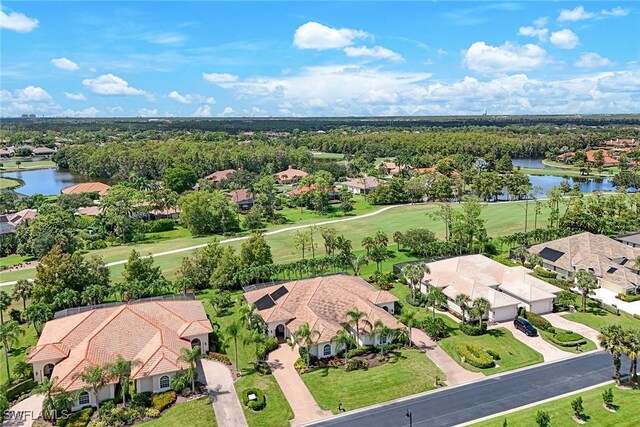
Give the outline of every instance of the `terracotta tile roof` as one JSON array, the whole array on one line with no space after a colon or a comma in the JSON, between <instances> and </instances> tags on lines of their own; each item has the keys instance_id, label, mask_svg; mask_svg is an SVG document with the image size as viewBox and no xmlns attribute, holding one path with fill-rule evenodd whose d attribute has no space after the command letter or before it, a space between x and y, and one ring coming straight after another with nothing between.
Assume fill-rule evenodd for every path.
<instances>
[{"instance_id":1,"label":"terracotta tile roof","mask_svg":"<svg viewBox=\"0 0 640 427\"><path fill-rule=\"evenodd\" d=\"M279 285L286 289L287 293L274 301L276 305L256 312L267 322L286 321L287 326L290 331L295 331L304 323L308 323L311 328L320 332L320 336L315 342L327 342L332 339L348 320L346 315L347 311L357 308L367 314L367 320L373 324L379 320L392 329L398 329L404 327L395 317L374 303L390 302L398 300L387 291L378 291L361 278L343 274L336 274L289 282ZM253 304L261 298L276 291L280 287L274 286L244 293L245 298L249 304ZM364 329L360 332L366 333L371 332Z\"/></svg>"},{"instance_id":2,"label":"terracotta tile roof","mask_svg":"<svg viewBox=\"0 0 640 427\"><path fill-rule=\"evenodd\" d=\"M98 182L86 182L62 189L62 193L67 195L74 194L92 193L93 192L97 193L101 196L105 195L111 187L106 184Z\"/></svg>"},{"instance_id":3,"label":"terracotta tile roof","mask_svg":"<svg viewBox=\"0 0 640 427\"><path fill-rule=\"evenodd\" d=\"M303 178L309 175L308 174L308 173L302 170L296 169L290 167L286 170L282 171L275 174L279 179L284 179Z\"/></svg>"},{"instance_id":4,"label":"terracotta tile roof","mask_svg":"<svg viewBox=\"0 0 640 427\"><path fill-rule=\"evenodd\" d=\"M231 198L233 202L237 204L245 202L250 202L254 200L253 194L247 189L241 189L224 193Z\"/></svg>"},{"instance_id":5,"label":"terracotta tile roof","mask_svg":"<svg viewBox=\"0 0 640 427\"><path fill-rule=\"evenodd\" d=\"M228 176L236 172L238 172L234 169L228 169L224 170L218 171L212 173L212 174L208 175L203 179L208 180L215 182L219 182L223 180L224 179L228 178Z\"/></svg>"},{"instance_id":6,"label":"terracotta tile roof","mask_svg":"<svg viewBox=\"0 0 640 427\"><path fill-rule=\"evenodd\" d=\"M67 390L76 390L84 387L81 381L74 376L87 366L111 363L120 355L128 360L138 360L142 364L132 369L132 378L145 377L156 373L171 372L185 368L186 364L177 362L181 348L190 348L190 337L213 332L201 301L152 301L100 308L57 319L47 322L36 347L32 349L27 359L29 363L44 361L66 357L56 365L51 376L58 378L58 385Z\"/></svg>"},{"instance_id":7,"label":"terracotta tile roof","mask_svg":"<svg viewBox=\"0 0 640 427\"><path fill-rule=\"evenodd\" d=\"M38 214L37 210L32 209L26 209L13 213L5 215L9 221L16 226L20 226L23 222L35 218Z\"/></svg>"}]
</instances>

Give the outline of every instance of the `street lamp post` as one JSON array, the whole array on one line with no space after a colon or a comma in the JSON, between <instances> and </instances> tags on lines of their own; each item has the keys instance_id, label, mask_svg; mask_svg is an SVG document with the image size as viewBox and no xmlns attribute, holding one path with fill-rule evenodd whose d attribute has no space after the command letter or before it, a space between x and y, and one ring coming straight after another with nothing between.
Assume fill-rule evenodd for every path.
<instances>
[{"instance_id":1,"label":"street lamp post","mask_svg":"<svg viewBox=\"0 0 640 427\"><path fill-rule=\"evenodd\" d=\"M406 417L409 418L409 427L412 427L412 414L410 410L408 409L407 408Z\"/></svg>"}]
</instances>

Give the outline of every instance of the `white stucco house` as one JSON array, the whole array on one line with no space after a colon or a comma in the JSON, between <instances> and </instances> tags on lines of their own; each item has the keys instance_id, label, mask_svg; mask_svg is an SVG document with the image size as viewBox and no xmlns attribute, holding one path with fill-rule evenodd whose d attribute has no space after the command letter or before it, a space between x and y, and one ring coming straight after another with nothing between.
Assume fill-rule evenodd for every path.
<instances>
[{"instance_id":1,"label":"white stucco house","mask_svg":"<svg viewBox=\"0 0 640 427\"><path fill-rule=\"evenodd\" d=\"M113 362L120 356L127 360L139 362L132 367L131 377L135 384L136 392L159 392L169 390L171 378L188 368L188 364L178 361L181 349L199 346L203 354L209 351L209 334L212 328L201 302L194 300L171 300L167 301L141 301L90 309L51 320L45 326L36 346L31 349L27 362L33 365L34 380L40 384L46 378L52 379L58 387L70 392L78 392L72 409L77 410L89 406L96 406L96 396L99 401L115 398L117 380L113 380L99 390L97 397L78 376L86 367L98 365L103 366Z\"/></svg>"},{"instance_id":2,"label":"white stucco house","mask_svg":"<svg viewBox=\"0 0 640 427\"><path fill-rule=\"evenodd\" d=\"M339 330L344 329L349 319L346 314L350 310L356 308L365 313L367 321L374 325L379 319L386 326L396 331L405 327L392 316L397 298L388 292L377 290L361 278L344 274L336 274L288 282L248 291L244 295L247 303L254 305L257 312L267 325L269 335L277 337L281 342L290 337L306 322L312 330L318 331L319 335L310 350L311 354L321 358L332 357L344 349L337 348L333 340ZM360 326L360 345L383 345L388 343L389 337L373 334L371 328ZM356 338L355 329L349 326L347 330Z\"/></svg>"}]
</instances>

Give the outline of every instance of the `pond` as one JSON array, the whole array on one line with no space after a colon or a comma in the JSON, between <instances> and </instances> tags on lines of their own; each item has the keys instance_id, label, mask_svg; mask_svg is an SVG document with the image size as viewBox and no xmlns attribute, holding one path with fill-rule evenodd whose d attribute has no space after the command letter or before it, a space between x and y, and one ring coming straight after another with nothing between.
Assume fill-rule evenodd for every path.
<instances>
[{"instance_id":1,"label":"pond","mask_svg":"<svg viewBox=\"0 0 640 427\"><path fill-rule=\"evenodd\" d=\"M90 179L81 175L74 174L68 171L54 168L50 169L28 170L22 171L1 173L4 177L20 179L24 181L24 185L15 189L17 193L25 195L43 194L44 195L56 195L60 194L62 189L79 183L91 181L99 181L107 183L109 181Z\"/></svg>"},{"instance_id":2,"label":"pond","mask_svg":"<svg viewBox=\"0 0 640 427\"><path fill-rule=\"evenodd\" d=\"M598 191L603 192L617 191L615 187L610 179L596 178L567 178L560 176L545 176L529 175L530 184L534 187L540 187L535 192L536 197L543 197L551 187L557 187L566 179L567 179L571 188L575 185L573 184L577 182L582 193L590 193Z\"/></svg>"},{"instance_id":3,"label":"pond","mask_svg":"<svg viewBox=\"0 0 640 427\"><path fill-rule=\"evenodd\" d=\"M544 164L542 158L523 158L521 159L512 159L512 163L514 167L531 168L551 168Z\"/></svg>"}]
</instances>

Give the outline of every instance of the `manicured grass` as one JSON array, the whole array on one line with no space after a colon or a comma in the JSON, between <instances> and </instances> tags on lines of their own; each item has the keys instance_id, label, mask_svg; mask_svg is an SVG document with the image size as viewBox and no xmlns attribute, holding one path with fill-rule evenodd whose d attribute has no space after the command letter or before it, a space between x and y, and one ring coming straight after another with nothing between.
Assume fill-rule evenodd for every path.
<instances>
[{"instance_id":1,"label":"manicured grass","mask_svg":"<svg viewBox=\"0 0 640 427\"><path fill-rule=\"evenodd\" d=\"M31 161L25 160L21 160L22 163L18 166L14 160L9 161L1 158L0 162L4 165L0 169L3 171L11 171L26 170L43 169L54 168L58 166L52 161L48 160Z\"/></svg>"},{"instance_id":2,"label":"manicured grass","mask_svg":"<svg viewBox=\"0 0 640 427\"><path fill-rule=\"evenodd\" d=\"M207 397L197 399L182 403L176 404L165 411L162 416L152 421L147 422L139 425L146 427L216 427L217 425L211 400Z\"/></svg>"},{"instance_id":3,"label":"manicured grass","mask_svg":"<svg viewBox=\"0 0 640 427\"><path fill-rule=\"evenodd\" d=\"M605 325L618 324L627 329L636 328L640 328L640 320L625 312L621 311L619 317L606 311L596 307L595 303L589 301L587 311L586 313L578 312L562 315L568 320L584 324L597 331L600 331Z\"/></svg>"},{"instance_id":4,"label":"manicured grass","mask_svg":"<svg viewBox=\"0 0 640 427\"><path fill-rule=\"evenodd\" d=\"M17 187L23 184L19 181L11 178L0 177L0 189L5 189Z\"/></svg>"},{"instance_id":5,"label":"manicured grass","mask_svg":"<svg viewBox=\"0 0 640 427\"><path fill-rule=\"evenodd\" d=\"M538 405L527 409L502 416L472 425L478 427L501 427L506 418L509 427L528 427L536 425L536 413L541 410L550 414L551 427L573 427L579 425L572 419L573 413L570 402L579 396L583 397L584 413L588 418L587 426L608 427L635 426L640 425L640 411L636 410L640 398L640 390L620 389L616 388L614 384L593 389L547 403ZM617 407L617 412L611 413L603 407L602 395L603 391L612 386L614 397L614 403Z\"/></svg>"},{"instance_id":6,"label":"manicured grass","mask_svg":"<svg viewBox=\"0 0 640 427\"><path fill-rule=\"evenodd\" d=\"M301 376L306 385L320 407L337 413L337 405L340 400L347 411L413 394L435 389L435 377L444 378L442 371L420 350L403 350L397 352L395 356L386 364L365 370L347 371L337 368L320 369Z\"/></svg>"},{"instance_id":7,"label":"manicured grass","mask_svg":"<svg viewBox=\"0 0 640 427\"><path fill-rule=\"evenodd\" d=\"M559 349L566 352L573 353L581 353L593 350L595 350L597 347L595 343L585 337L582 337L588 342L584 345L580 346L579 352L576 347L567 347L559 345L554 342L549 338L552 334L542 330L538 330L539 334L542 339Z\"/></svg>"},{"instance_id":8,"label":"manicured grass","mask_svg":"<svg viewBox=\"0 0 640 427\"><path fill-rule=\"evenodd\" d=\"M234 384L242 405L242 399L239 393L248 388L259 388L264 392L267 404L265 408L261 411L256 412L248 408L244 408L245 416L250 427L289 427L289 420L293 419L294 415L292 410L273 375L261 375L257 373L253 373L242 377Z\"/></svg>"},{"instance_id":9,"label":"manicured grass","mask_svg":"<svg viewBox=\"0 0 640 427\"><path fill-rule=\"evenodd\" d=\"M568 167L562 168L554 166L549 168L521 168L522 172L529 175L548 176L573 177L591 178L602 177L613 177L612 173L605 171L601 173L592 168L591 173L587 175L583 174L579 168L570 168Z\"/></svg>"},{"instance_id":10,"label":"manicured grass","mask_svg":"<svg viewBox=\"0 0 640 427\"><path fill-rule=\"evenodd\" d=\"M0 257L0 266L5 266L7 267L22 263L33 259L33 257L29 256L11 255L10 256L4 257Z\"/></svg>"},{"instance_id":11,"label":"manicured grass","mask_svg":"<svg viewBox=\"0 0 640 427\"><path fill-rule=\"evenodd\" d=\"M453 331L450 337L440 340L438 344L444 350L458 363L466 369L475 372L480 372L486 375L490 375L515 369L543 362L543 357L541 354L514 338L510 331L504 328L489 329L486 334L479 336L468 336L457 330ZM496 360L496 367L488 369L479 369L462 362L456 350L456 345L465 343L473 343L478 345L487 350L492 350L496 352L500 355L500 360Z\"/></svg>"},{"instance_id":12,"label":"manicured grass","mask_svg":"<svg viewBox=\"0 0 640 427\"><path fill-rule=\"evenodd\" d=\"M311 152L312 156L317 159L331 159L340 160L344 159L345 154L341 153L340 153L318 152Z\"/></svg>"},{"instance_id":13,"label":"manicured grass","mask_svg":"<svg viewBox=\"0 0 640 427\"><path fill-rule=\"evenodd\" d=\"M34 328L31 326L23 325L22 328L25 332L25 334L19 336L18 344L12 347L9 353L9 362L11 371L18 361L24 361L31 346L34 346L37 342L37 337ZM4 346L0 350L0 384L6 383L7 377ZM8 317L5 313L5 320L6 322ZM13 379L15 377L12 371L11 375Z\"/></svg>"}]
</instances>

